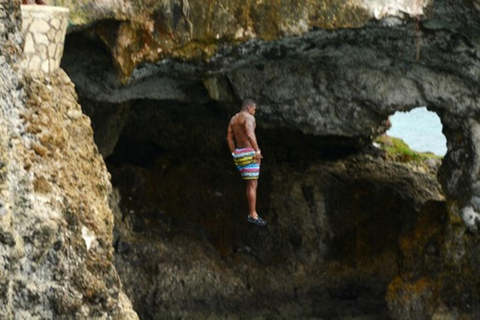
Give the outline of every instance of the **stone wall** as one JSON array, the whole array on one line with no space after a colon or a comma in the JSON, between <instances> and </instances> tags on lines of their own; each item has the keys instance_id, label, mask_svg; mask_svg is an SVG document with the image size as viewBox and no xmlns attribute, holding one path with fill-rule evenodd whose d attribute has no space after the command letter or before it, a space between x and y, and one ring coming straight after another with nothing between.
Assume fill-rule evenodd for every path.
<instances>
[{"instance_id":1,"label":"stone wall","mask_svg":"<svg viewBox=\"0 0 480 320\"><path fill-rule=\"evenodd\" d=\"M59 69L64 47L64 42L69 16L69 9L61 7L46 6L24 5L21 10L22 10L23 23L22 27L25 37L24 55L22 65L28 73L38 73L49 74Z\"/></svg>"}]
</instances>

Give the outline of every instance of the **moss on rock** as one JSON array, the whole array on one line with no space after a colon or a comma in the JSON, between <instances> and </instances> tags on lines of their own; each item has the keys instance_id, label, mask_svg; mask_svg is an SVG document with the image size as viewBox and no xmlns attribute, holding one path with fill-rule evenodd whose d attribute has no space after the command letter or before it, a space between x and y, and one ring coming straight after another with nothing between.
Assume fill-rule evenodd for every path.
<instances>
[{"instance_id":1,"label":"moss on rock","mask_svg":"<svg viewBox=\"0 0 480 320\"><path fill-rule=\"evenodd\" d=\"M389 160L406 163L409 162L423 163L426 159L442 159L442 157L435 154L431 152L418 152L410 148L402 139L394 137L389 136L385 134L376 138L375 142L379 144L380 148L385 151L386 158Z\"/></svg>"}]
</instances>

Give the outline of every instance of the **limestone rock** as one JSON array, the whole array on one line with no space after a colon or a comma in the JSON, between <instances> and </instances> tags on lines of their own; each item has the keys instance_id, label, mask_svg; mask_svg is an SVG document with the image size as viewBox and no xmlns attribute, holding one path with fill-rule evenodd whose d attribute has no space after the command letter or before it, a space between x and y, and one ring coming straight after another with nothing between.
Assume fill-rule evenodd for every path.
<instances>
[{"instance_id":1,"label":"limestone rock","mask_svg":"<svg viewBox=\"0 0 480 320\"><path fill-rule=\"evenodd\" d=\"M86 26L97 22L95 30L109 48L122 75L128 77L137 65L147 61L151 62L170 57L185 59L207 59L216 54L221 44L225 42L237 43L256 38L267 40L273 40L292 35L301 35L314 28L324 28L328 29L360 27L373 18L379 19L392 16L420 16L434 1L428 0L376 1L356 0L352 1L306 0L299 1L295 0L276 2L259 1L251 2L230 0L221 2L206 3L200 0L180 0L154 1L145 7L135 1L101 1L93 0L80 2L67 0L57 0L57 4L69 7L72 13L71 20L75 26ZM98 23L100 20L118 20L119 23Z\"/></svg>"},{"instance_id":2,"label":"limestone rock","mask_svg":"<svg viewBox=\"0 0 480 320\"><path fill-rule=\"evenodd\" d=\"M54 318L65 316L85 317L114 315L120 318L136 319L135 315L126 304L120 310L118 298L121 293L121 284L113 266L112 237L112 216L107 200L110 188L109 176L93 142L93 137L88 118L82 117L70 120L64 116L73 110L79 110L72 84L65 74L53 75L50 87L38 81L27 80L27 107L22 108L23 132L36 142L31 149L19 143L10 149L10 162L19 166L18 172L10 173L18 188L13 195L17 202L7 203L10 213L3 217L2 226L9 220L13 223L7 228L12 236L5 238L3 242L10 243L11 248L6 251L16 252L17 259L7 266L7 286L12 288L10 293L6 295L6 306L16 306L7 308L5 316ZM43 297L37 300L19 299L25 295L35 295ZM16 215L11 216L11 208L15 208Z\"/></svg>"},{"instance_id":3,"label":"limestone rock","mask_svg":"<svg viewBox=\"0 0 480 320\"><path fill-rule=\"evenodd\" d=\"M80 111L71 83L61 74L50 84L32 81L24 83L30 99L26 109L20 82L15 77L15 55L2 58L2 82L8 94L2 103L0 187L7 196L0 203L0 245L8 274L0 277L2 305L7 306L4 317L49 317L70 315L83 318L115 316L135 318L113 266L113 241L118 255L115 262L131 300L142 317L252 317L259 316L293 318L297 316L331 318L362 316L406 318L479 317L479 241L474 232L480 186L479 91L478 1L294 1L269 2L171 0L151 3L122 1L57 1L71 7L73 25L64 64L74 80L85 111L92 115L97 142L122 196L119 205L111 198L115 213L115 239L112 235L112 215L105 202L112 197L108 174L92 140L89 120ZM440 115L448 141L448 151L438 174L446 197L445 201L435 177L365 154L352 156L385 130L387 117L396 111L426 105ZM245 223L244 191L224 145L225 126L243 98L252 97L259 103L258 131L265 157L259 209L273 228L258 231ZM9 16L2 24L11 36L2 38L2 52L16 52L21 41ZM26 301L30 296L41 297L37 302Z\"/></svg>"},{"instance_id":4,"label":"limestone rock","mask_svg":"<svg viewBox=\"0 0 480 320\"><path fill-rule=\"evenodd\" d=\"M64 117L68 112L80 110L73 84L63 71L53 75L49 81L42 78L23 77L19 65L20 61L22 37L20 33L21 22L19 2L1 0L0 5L0 21L7 26L0 38L1 57L0 64L0 170L0 318L7 319L101 318L138 319L128 300L122 297L122 285L113 265L112 231L113 225L113 216L107 202L111 187L107 170L94 144L92 131L87 117L81 116L73 121ZM81 232L85 228L89 229L88 238Z\"/></svg>"},{"instance_id":5,"label":"limestone rock","mask_svg":"<svg viewBox=\"0 0 480 320\"><path fill-rule=\"evenodd\" d=\"M480 195L473 186L478 182L479 121L475 115L480 106L477 97L480 69L477 56L479 49L477 40L478 16L470 1L454 2L434 2L429 8L431 13L417 22L408 21L392 26L371 22L355 29L314 30L300 36L282 37L274 41L256 39L235 45L226 41L218 52L205 63L194 59L187 61L166 59L155 63L146 63L133 71L128 84L124 85L118 79L110 61L111 57L99 41L85 35L73 35L63 64L76 83L81 96L107 103L126 103L130 101L153 100L161 101L160 105L206 105L217 100L225 113L234 101L239 102L246 97L254 97L261 109L260 122L267 128L277 128L315 136L326 141L334 137L353 148L365 143L386 130L386 121L389 115L424 105L440 115L449 146L449 151L442 164L440 176L446 195L459 203L454 215L460 216L461 209L469 203L471 197ZM133 34L119 32L132 49ZM150 140L156 144L162 132L156 132ZM223 79L222 87L208 79ZM458 34L470 34L466 39ZM88 54L93 47L95 54Z\"/></svg>"}]
</instances>

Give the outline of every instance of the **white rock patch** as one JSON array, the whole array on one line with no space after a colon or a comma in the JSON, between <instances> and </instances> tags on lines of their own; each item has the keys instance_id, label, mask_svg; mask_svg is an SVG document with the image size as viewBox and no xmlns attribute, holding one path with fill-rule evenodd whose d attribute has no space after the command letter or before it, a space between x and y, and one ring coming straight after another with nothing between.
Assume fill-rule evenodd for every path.
<instances>
[{"instance_id":1,"label":"white rock patch","mask_svg":"<svg viewBox=\"0 0 480 320\"><path fill-rule=\"evenodd\" d=\"M478 219L480 222L480 214L475 211L474 210L471 206L465 206L461 211L461 216L466 225L473 231L477 231L477 226L475 221Z\"/></svg>"},{"instance_id":2,"label":"white rock patch","mask_svg":"<svg viewBox=\"0 0 480 320\"><path fill-rule=\"evenodd\" d=\"M95 234L88 229L87 227L83 226L82 227L82 237L84 240L87 248L87 252L90 249L92 242L96 240Z\"/></svg>"},{"instance_id":3,"label":"white rock patch","mask_svg":"<svg viewBox=\"0 0 480 320\"><path fill-rule=\"evenodd\" d=\"M396 16L403 17L405 13L411 16L415 16L424 14L424 8L433 2L430 0L367 0L357 0L358 4L366 9L371 12L376 19L381 19L390 16Z\"/></svg>"}]
</instances>

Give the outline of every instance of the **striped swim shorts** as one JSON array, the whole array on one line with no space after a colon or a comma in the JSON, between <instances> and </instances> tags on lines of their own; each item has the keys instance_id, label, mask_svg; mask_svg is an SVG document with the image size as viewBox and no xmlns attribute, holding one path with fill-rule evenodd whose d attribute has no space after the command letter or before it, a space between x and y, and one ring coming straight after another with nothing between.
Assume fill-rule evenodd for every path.
<instances>
[{"instance_id":1,"label":"striped swim shorts","mask_svg":"<svg viewBox=\"0 0 480 320\"><path fill-rule=\"evenodd\" d=\"M253 180L259 178L260 168L260 164L255 162L254 161L255 150L252 148L244 148L242 149L236 149L233 155L233 159L235 164L240 172L243 180Z\"/></svg>"}]
</instances>

